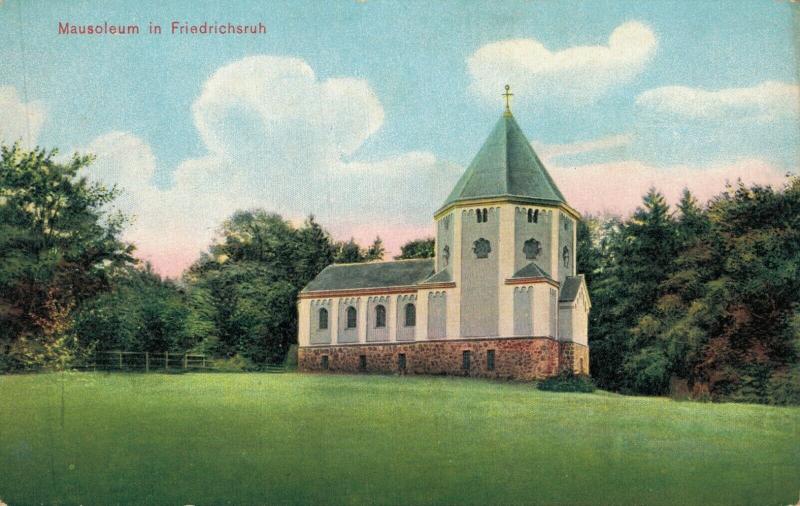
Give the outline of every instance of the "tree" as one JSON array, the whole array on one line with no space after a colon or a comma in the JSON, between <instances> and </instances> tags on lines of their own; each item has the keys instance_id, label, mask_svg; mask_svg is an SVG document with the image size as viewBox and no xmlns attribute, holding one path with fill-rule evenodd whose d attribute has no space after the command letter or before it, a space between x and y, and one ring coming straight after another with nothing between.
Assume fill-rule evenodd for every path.
<instances>
[{"instance_id":1,"label":"tree","mask_svg":"<svg viewBox=\"0 0 800 506\"><path fill-rule=\"evenodd\" d=\"M117 194L115 188L109 189L79 176L79 172L91 165L92 157L76 154L66 162L56 162L57 151L40 149L25 151L16 144L0 148L0 358L0 367L23 367L32 355L43 356L34 349L58 347L73 339L69 336L73 310L85 301L110 288L109 278L115 270L133 263L132 246L121 241L119 237L126 222L125 216L107 211ZM64 356L54 350L40 361L34 360L30 365L44 366L64 362Z\"/></svg>"},{"instance_id":2,"label":"tree","mask_svg":"<svg viewBox=\"0 0 800 506\"><path fill-rule=\"evenodd\" d=\"M650 191L631 219L604 221L598 231L602 239L581 242L600 263L590 284L593 306L590 323L593 374L602 386L619 391L652 394L666 394L671 377L686 380L695 395L710 395L711 399L780 403L800 403L800 183L793 177L783 189L743 185L731 186L702 208L688 190L684 192L674 217L657 192Z\"/></svg>"},{"instance_id":3,"label":"tree","mask_svg":"<svg viewBox=\"0 0 800 506\"><path fill-rule=\"evenodd\" d=\"M296 267L297 275L296 286L301 288L309 282L320 272L334 261L336 250L330 236L315 220L314 216L310 215L305 222L303 227L298 230L297 238Z\"/></svg>"},{"instance_id":4,"label":"tree","mask_svg":"<svg viewBox=\"0 0 800 506\"><path fill-rule=\"evenodd\" d=\"M607 248L605 263L597 278L592 295L594 302L590 335L593 352L591 356L593 373L597 375L598 383L605 388L644 393L664 393L669 381L668 370L663 367L663 353L651 332L636 328L641 318L650 313L660 298L661 284L671 273L676 252L675 224L663 195L652 188L643 198L643 203L628 220L621 222L606 234ZM641 385L648 385L644 391Z\"/></svg>"},{"instance_id":5,"label":"tree","mask_svg":"<svg viewBox=\"0 0 800 506\"><path fill-rule=\"evenodd\" d=\"M394 259L434 258L435 254L435 242L434 238L425 238L410 241L401 246L401 254Z\"/></svg>"},{"instance_id":6,"label":"tree","mask_svg":"<svg viewBox=\"0 0 800 506\"><path fill-rule=\"evenodd\" d=\"M786 385L796 385L795 391L800 392L800 377L797 369L800 339L798 312L800 305L800 179L795 177L780 191L757 185L748 187L740 183L712 200L708 205L709 231L706 241L709 250L706 280L702 291L691 300L691 309L681 323L694 330L701 338L691 342L688 352L689 379L692 383L707 385L712 397L762 402L771 400L771 396Z\"/></svg>"},{"instance_id":7,"label":"tree","mask_svg":"<svg viewBox=\"0 0 800 506\"><path fill-rule=\"evenodd\" d=\"M583 219L578 221L576 233L577 240L576 257L576 263L578 272L584 274L587 286L591 286L593 281L594 275L599 269L601 264L599 252L599 230L601 226L600 220L590 216L584 216Z\"/></svg>"},{"instance_id":8,"label":"tree","mask_svg":"<svg viewBox=\"0 0 800 506\"><path fill-rule=\"evenodd\" d=\"M282 361L290 344L295 341L297 328L296 297L298 292L323 269L342 254L342 249L332 242L328 233L310 215L301 228L295 228L277 214L256 209L247 211L238 211L222 224L216 240L205 254L192 266L184 277L193 302L199 304L204 316L195 318L190 315L191 328L208 334L201 342L211 352L229 357L239 355L257 363ZM365 253L352 239L347 247L348 254L357 254L358 261L364 261ZM377 255L382 246L377 238L372 254Z\"/></svg>"},{"instance_id":9,"label":"tree","mask_svg":"<svg viewBox=\"0 0 800 506\"><path fill-rule=\"evenodd\" d=\"M112 289L86 302L77 311L75 317L75 330L84 348L99 351L140 351L159 352L170 351L181 352L202 346L204 340L214 337L213 327L207 306L202 305L185 290L172 281L163 279L153 272L148 263L139 268L130 268L114 276Z\"/></svg>"},{"instance_id":10,"label":"tree","mask_svg":"<svg viewBox=\"0 0 800 506\"><path fill-rule=\"evenodd\" d=\"M367 261L366 254L354 239L353 237L349 241L343 242L335 242L335 263L359 263Z\"/></svg>"},{"instance_id":11,"label":"tree","mask_svg":"<svg viewBox=\"0 0 800 506\"><path fill-rule=\"evenodd\" d=\"M367 250L365 257L366 261L371 261L382 260L385 252L385 247L384 249L383 243L380 237L376 237L372 244Z\"/></svg>"}]
</instances>

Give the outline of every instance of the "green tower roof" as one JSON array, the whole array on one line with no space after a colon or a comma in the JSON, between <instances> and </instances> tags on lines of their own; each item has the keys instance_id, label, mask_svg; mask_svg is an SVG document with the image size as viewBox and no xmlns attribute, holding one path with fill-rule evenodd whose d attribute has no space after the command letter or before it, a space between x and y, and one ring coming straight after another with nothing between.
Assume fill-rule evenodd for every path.
<instances>
[{"instance_id":1,"label":"green tower roof","mask_svg":"<svg viewBox=\"0 0 800 506\"><path fill-rule=\"evenodd\" d=\"M537 203L553 205L566 204L565 199L531 146L528 140L510 112L506 112L501 117L485 142L440 209L441 210L454 203L470 200L503 197L514 197Z\"/></svg>"}]
</instances>

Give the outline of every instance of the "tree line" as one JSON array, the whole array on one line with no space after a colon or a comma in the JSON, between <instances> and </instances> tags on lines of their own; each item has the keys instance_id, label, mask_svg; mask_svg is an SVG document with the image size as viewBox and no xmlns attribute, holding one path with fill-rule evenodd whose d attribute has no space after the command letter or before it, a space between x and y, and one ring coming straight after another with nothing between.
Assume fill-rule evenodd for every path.
<instances>
[{"instance_id":1,"label":"tree line","mask_svg":"<svg viewBox=\"0 0 800 506\"><path fill-rule=\"evenodd\" d=\"M364 248L354 240L336 241L310 216L298 227L279 215L260 209L238 211L222 223L209 248L176 280L164 279L134 257L135 247L121 239L128 218L111 210L118 190L91 182L80 173L92 164L92 156L76 155L67 161L57 161L56 151L32 150L3 145L0 161L0 372L69 367L101 350L199 352L238 359L251 367L283 361L297 334L296 297L300 289L332 262L363 262L383 259L385 250L380 237ZM585 273L593 305L590 318L591 372L600 387L619 392L661 395L682 384L694 397L777 403L800 403L800 252L800 183L794 177L782 188L731 186L702 206L687 191L674 211L655 189L644 196L642 204L630 217L585 217L578 229L578 269ZM398 258L426 258L435 254L432 237L405 243Z\"/></svg>"},{"instance_id":2,"label":"tree line","mask_svg":"<svg viewBox=\"0 0 800 506\"><path fill-rule=\"evenodd\" d=\"M646 193L641 206L629 217L586 218L579 227L578 267L586 273L593 305L590 317L591 374L602 388L625 393L663 395L681 384L694 398L800 404L800 191L800 179L793 177L781 189L760 186L730 185L703 206L686 190L674 211L655 188Z\"/></svg>"}]
</instances>

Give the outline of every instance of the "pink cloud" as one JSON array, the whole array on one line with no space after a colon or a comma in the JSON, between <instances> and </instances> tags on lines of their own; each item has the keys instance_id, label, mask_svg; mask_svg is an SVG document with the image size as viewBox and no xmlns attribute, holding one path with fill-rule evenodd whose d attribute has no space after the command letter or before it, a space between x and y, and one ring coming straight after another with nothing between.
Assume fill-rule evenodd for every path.
<instances>
[{"instance_id":1,"label":"pink cloud","mask_svg":"<svg viewBox=\"0 0 800 506\"><path fill-rule=\"evenodd\" d=\"M199 258L199 253L192 248L188 247L182 247L176 244L173 248L157 248L147 247L145 242L141 247L137 242L137 248L135 255L138 259L144 262L150 262L156 272L163 276L173 278L179 278L183 271Z\"/></svg>"},{"instance_id":2,"label":"pink cloud","mask_svg":"<svg viewBox=\"0 0 800 506\"><path fill-rule=\"evenodd\" d=\"M641 204L642 197L652 185L662 192L670 203L677 203L684 188L688 188L699 200L704 201L723 191L726 182L734 183L739 179L748 184L781 185L785 180L784 170L759 159L744 159L728 164L717 164L704 167L698 167L682 165L658 168L639 161L628 161L586 165L573 168L552 166L551 173L570 204L581 212L595 214L609 212L625 215Z\"/></svg>"}]
</instances>

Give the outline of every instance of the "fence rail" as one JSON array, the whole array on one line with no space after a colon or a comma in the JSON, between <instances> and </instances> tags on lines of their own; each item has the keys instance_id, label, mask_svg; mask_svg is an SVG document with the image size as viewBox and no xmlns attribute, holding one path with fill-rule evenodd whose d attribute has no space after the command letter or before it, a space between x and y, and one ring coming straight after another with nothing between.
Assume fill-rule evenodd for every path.
<instances>
[{"instance_id":1,"label":"fence rail","mask_svg":"<svg viewBox=\"0 0 800 506\"><path fill-rule=\"evenodd\" d=\"M220 370L217 365L217 359L204 354L168 352L159 353L118 351L95 352L94 362L86 367L98 370L135 371L146 372L169 371L206 371ZM277 364L272 364L260 367L262 371L278 373L287 371L285 365Z\"/></svg>"}]
</instances>

